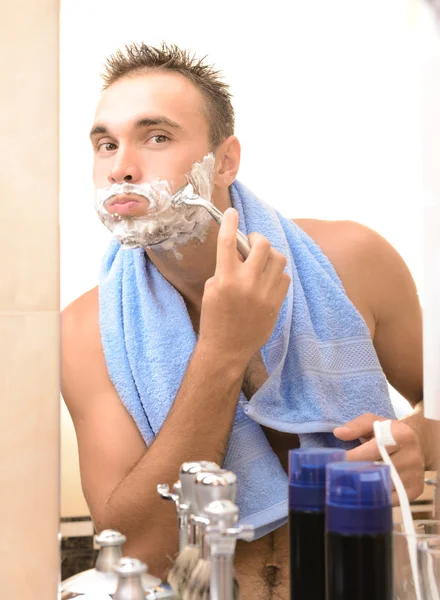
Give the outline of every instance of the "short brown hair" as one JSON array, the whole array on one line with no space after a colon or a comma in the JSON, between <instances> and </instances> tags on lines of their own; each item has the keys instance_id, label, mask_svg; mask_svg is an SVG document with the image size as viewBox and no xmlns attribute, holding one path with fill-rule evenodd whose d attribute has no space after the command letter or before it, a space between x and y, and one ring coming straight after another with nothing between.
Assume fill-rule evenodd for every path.
<instances>
[{"instance_id":1,"label":"short brown hair","mask_svg":"<svg viewBox=\"0 0 440 600\"><path fill-rule=\"evenodd\" d=\"M105 72L101 75L104 82L103 90L122 77L152 70L167 70L180 73L193 83L200 90L207 101L207 115L210 127L210 143L213 150L228 137L234 134L235 117L228 85L221 80L220 72L211 65L204 63L206 57L198 59L187 50L181 49L175 45L169 45L162 43L160 49L143 44L133 43L125 46L125 53L119 49L105 61Z\"/></svg>"}]
</instances>

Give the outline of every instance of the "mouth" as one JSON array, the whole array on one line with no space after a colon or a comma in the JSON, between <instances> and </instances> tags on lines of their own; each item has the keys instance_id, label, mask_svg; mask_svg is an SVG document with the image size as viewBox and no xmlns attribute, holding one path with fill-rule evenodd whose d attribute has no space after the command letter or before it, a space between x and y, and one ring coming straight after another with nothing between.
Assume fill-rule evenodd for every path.
<instances>
[{"instance_id":1,"label":"mouth","mask_svg":"<svg viewBox=\"0 0 440 600\"><path fill-rule=\"evenodd\" d=\"M117 213L120 216L143 216L148 212L149 206L149 202L145 198L132 194L123 194L112 197L106 208L109 214L113 214Z\"/></svg>"}]
</instances>

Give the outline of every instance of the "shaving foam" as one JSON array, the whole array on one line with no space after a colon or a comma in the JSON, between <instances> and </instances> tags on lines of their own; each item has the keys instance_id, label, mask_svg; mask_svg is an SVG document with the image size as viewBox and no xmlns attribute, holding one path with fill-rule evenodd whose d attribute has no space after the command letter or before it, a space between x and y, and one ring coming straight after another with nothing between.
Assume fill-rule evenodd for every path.
<instances>
[{"instance_id":1,"label":"shaving foam","mask_svg":"<svg viewBox=\"0 0 440 600\"><path fill-rule=\"evenodd\" d=\"M153 248L157 250L172 251L176 258L182 258L176 248L186 244L193 239L201 242L205 240L211 217L203 207L191 207L183 205L176 207L172 207L172 197L171 186L168 181L158 179L152 182L140 184L124 183L118 183L106 188L96 189L95 198L95 208L101 221L112 233L124 248ZM196 193L206 200L211 201L215 160L213 153L209 153L199 162L194 163L190 171L186 176L187 182L191 183ZM109 213L106 207L108 200L118 194L131 194L139 195L146 198L149 203L148 215L140 217L128 217Z\"/></svg>"}]
</instances>

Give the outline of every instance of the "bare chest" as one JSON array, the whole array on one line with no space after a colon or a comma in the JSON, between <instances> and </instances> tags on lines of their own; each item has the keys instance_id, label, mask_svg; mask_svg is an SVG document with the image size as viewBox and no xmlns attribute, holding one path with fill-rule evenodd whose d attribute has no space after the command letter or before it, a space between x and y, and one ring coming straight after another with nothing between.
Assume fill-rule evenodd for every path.
<instances>
[{"instance_id":1,"label":"bare chest","mask_svg":"<svg viewBox=\"0 0 440 600\"><path fill-rule=\"evenodd\" d=\"M299 447L299 440L297 435L282 432L263 426L262 428L272 448L277 455L286 473L288 472L288 450ZM258 353L252 359L249 364L244 377L243 386L243 391L248 400L256 393L267 379L268 375L260 353Z\"/></svg>"},{"instance_id":2,"label":"bare chest","mask_svg":"<svg viewBox=\"0 0 440 600\"><path fill-rule=\"evenodd\" d=\"M289 558L288 525L286 524L277 530L253 542L238 542L235 557L235 569L237 578L239 582L242 600L271 600L275 598L279 600L289 600L290 581L289 576Z\"/></svg>"}]
</instances>

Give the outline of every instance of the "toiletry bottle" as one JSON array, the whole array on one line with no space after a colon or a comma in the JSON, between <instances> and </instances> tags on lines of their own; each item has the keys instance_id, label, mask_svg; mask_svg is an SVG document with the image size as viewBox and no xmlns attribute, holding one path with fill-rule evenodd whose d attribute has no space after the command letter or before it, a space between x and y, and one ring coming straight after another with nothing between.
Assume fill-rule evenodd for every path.
<instances>
[{"instance_id":1,"label":"toiletry bottle","mask_svg":"<svg viewBox=\"0 0 440 600\"><path fill-rule=\"evenodd\" d=\"M388 466L380 463L364 462L331 463L327 468L326 528L327 584L327 600L393 600L392 589L392 512L390 471Z\"/></svg>"},{"instance_id":2,"label":"toiletry bottle","mask_svg":"<svg viewBox=\"0 0 440 600\"><path fill-rule=\"evenodd\" d=\"M325 499L326 465L331 462L345 460L345 451L341 449L319 449L298 449L289 451L289 545L290 567L290 596L292 600L325 600Z\"/></svg>"},{"instance_id":3,"label":"toiletry bottle","mask_svg":"<svg viewBox=\"0 0 440 600\"><path fill-rule=\"evenodd\" d=\"M122 534L113 530L104 530L95 536L95 543L99 545L100 549L97 558L95 567L97 571L104 573L113 573L113 567L122 557L122 546L126 541L126 537Z\"/></svg>"},{"instance_id":4,"label":"toiletry bottle","mask_svg":"<svg viewBox=\"0 0 440 600\"><path fill-rule=\"evenodd\" d=\"M117 583L117 577L113 569L114 565L123 557L122 546L126 541L126 537L119 532L112 530L104 530L95 536L95 542L100 548L96 561L95 568L87 570L72 576L61 583L60 590L61 600L72 600L77 597L89 593L93 593L102 592L110 595L114 593ZM153 589L161 584L161 580L145 572L143 579L144 586L148 589Z\"/></svg>"},{"instance_id":5,"label":"toiletry bottle","mask_svg":"<svg viewBox=\"0 0 440 600\"><path fill-rule=\"evenodd\" d=\"M179 552L182 552L189 542L189 526L187 505L182 504L182 487L179 479L173 486L173 492L170 492L168 484L158 484L157 489L158 493L163 500L171 501L175 503L177 513L179 533Z\"/></svg>"},{"instance_id":6,"label":"toiletry bottle","mask_svg":"<svg viewBox=\"0 0 440 600\"><path fill-rule=\"evenodd\" d=\"M65 580L61 584L61 600L69 600L87 593L98 590L105 592L114 589L116 577L113 571L113 566L122 556L122 546L126 541L126 537L119 532L109 529L101 532L94 537L95 544L99 546L99 550L95 565L95 568L78 573Z\"/></svg>"},{"instance_id":7,"label":"toiletry bottle","mask_svg":"<svg viewBox=\"0 0 440 600\"><path fill-rule=\"evenodd\" d=\"M215 473L197 473L194 483L193 513L191 516L191 521L197 527L200 544L200 550L202 558L208 559L209 547L205 542L205 530L209 522L204 511L204 507L215 500L227 500L235 502L236 498L237 484L237 476L231 471L222 469Z\"/></svg>"},{"instance_id":8,"label":"toiletry bottle","mask_svg":"<svg viewBox=\"0 0 440 600\"><path fill-rule=\"evenodd\" d=\"M195 545L199 534L199 526L191 520L192 508L194 501L194 486L195 478L199 472L210 473L214 473L222 470L217 463L209 461L199 461L197 462L187 462L182 464L180 469L179 476L180 485L179 494L179 512L180 510L179 526L186 524L187 528L186 540L188 544Z\"/></svg>"},{"instance_id":9,"label":"toiletry bottle","mask_svg":"<svg viewBox=\"0 0 440 600\"><path fill-rule=\"evenodd\" d=\"M209 554L211 563L211 569L209 591L210 600L233 600L240 597L239 585L234 573L234 555L237 538L252 542L254 536L254 527L249 525L237 526L239 511L237 506L229 500L217 500L204 507L204 511L210 523L206 531L206 541L210 548Z\"/></svg>"},{"instance_id":10,"label":"toiletry bottle","mask_svg":"<svg viewBox=\"0 0 440 600\"><path fill-rule=\"evenodd\" d=\"M147 568L146 565L139 560L133 558L125 557L120 559L113 568L118 576L118 582L116 591L113 597L114 600L145 600L146 596L146 591L143 586L142 581L142 575L146 572Z\"/></svg>"}]
</instances>

